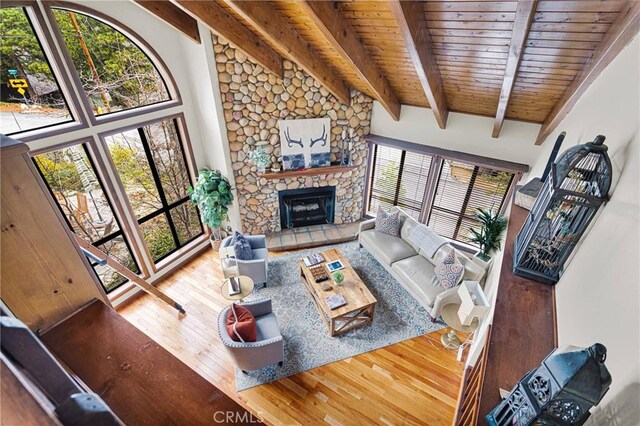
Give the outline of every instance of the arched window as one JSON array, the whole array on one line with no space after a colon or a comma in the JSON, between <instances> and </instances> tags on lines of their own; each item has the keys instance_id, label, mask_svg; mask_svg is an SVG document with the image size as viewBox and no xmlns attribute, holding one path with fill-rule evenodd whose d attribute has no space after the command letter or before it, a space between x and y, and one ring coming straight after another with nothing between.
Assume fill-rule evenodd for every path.
<instances>
[{"instance_id":1,"label":"arched window","mask_svg":"<svg viewBox=\"0 0 640 426\"><path fill-rule=\"evenodd\" d=\"M0 8L2 40L0 131L31 144L34 162L72 231L134 271L153 280L200 246L207 239L197 209L189 199L188 189L194 182L195 163L189 143L179 92L166 66L150 46L127 27L98 12L79 5L62 2L33 1ZM127 280L107 268L96 265L95 269L106 290L110 292L123 285Z\"/></svg>"},{"instance_id":2,"label":"arched window","mask_svg":"<svg viewBox=\"0 0 640 426\"><path fill-rule=\"evenodd\" d=\"M53 14L70 58L92 110L95 116L159 103L171 99L166 84L151 60L139 47L121 32L109 25L88 15L67 9L53 8Z\"/></svg>"}]
</instances>

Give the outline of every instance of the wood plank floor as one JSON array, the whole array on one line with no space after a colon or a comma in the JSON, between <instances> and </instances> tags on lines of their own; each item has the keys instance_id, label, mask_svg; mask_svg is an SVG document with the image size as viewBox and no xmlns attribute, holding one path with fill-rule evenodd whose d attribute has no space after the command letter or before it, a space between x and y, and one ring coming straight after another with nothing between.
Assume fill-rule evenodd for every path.
<instances>
[{"instance_id":1,"label":"wood plank floor","mask_svg":"<svg viewBox=\"0 0 640 426\"><path fill-rule=\"evenodd\" d=\"M443 349L440 343L440 332L429 334L317 368L268 384L252 388L239 393L235 389L233 365L217 335L216 324L218 312L230 303L220 295L221 272L217 253L209 249L164 280L158 287L185 307L187 314L179 316L174 309L146 294L117 310L127 319L157 342L266 423L277 425L321 424L340 425L356 425L373 424L402 425L407 424L448 425L452 423L464 364L456 361L456 353Z\"/></svg>"}]
</instances>

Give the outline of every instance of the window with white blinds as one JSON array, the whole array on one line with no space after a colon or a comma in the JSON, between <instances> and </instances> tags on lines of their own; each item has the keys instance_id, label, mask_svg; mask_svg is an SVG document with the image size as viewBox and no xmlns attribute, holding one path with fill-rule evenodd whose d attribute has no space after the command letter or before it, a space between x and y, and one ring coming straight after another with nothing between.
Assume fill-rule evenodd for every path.
<instances>
[{"instance_id":1,"label":"window with white blinds","mask_svg":"<svg viewBox=\"0 0 640 426\"><path fill-rule=\"evenodd\" d=\"M494 170L453 160L445 160L441 167L432 204L430 208L427 225L442 236L469 244L470 228L478 227L478 222L474 219L474 215L478 208L498 212L501 208L514 176L514 173Z\"/></svg>"},{"instance_id":2,"label":"window with white blinds","mask_svg":"<svg viewBox=\"0 0 640 426\"><path fill-rule=\"evenodd\" d=\"M500 212L506 196L513 182L515 174L511 172L496 170L444 157L418 153L378 144L371 144L372 154L367 211L370 215L375 215L379 206L386 210L396 205L418 220L424 218L428 226L444 237L469 244L470 228L476 228L478 224L473 215L478 208L489 209L495 212ZM431 177L436 182L429 184L431 167L439 167L439 171L434 170Z\"/></svg>"},{"instance_id":3,"label":"window with white blinds","mask_svg":"<svg viewBox=\"0 0 640 426\"><path fill-rule=\"evenodd\" d=\"M375 215L379 206L386 210L393 206L399 206L415 219L419 219L423 207L423 203L432 157L428 155L414 153L380 145L373 145L373 169L371 175L368 212Z\"/></svg>"}]
</instances>

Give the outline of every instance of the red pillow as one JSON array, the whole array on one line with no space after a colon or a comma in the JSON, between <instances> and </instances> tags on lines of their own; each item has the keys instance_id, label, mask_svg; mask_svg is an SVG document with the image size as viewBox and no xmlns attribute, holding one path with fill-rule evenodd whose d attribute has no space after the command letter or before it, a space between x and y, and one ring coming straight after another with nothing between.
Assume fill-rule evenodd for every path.
<instances>
[{"instance_id":1,"label":"red pillow","mask_svg":"<svg viewBox=\"0 0 640 426\"><path fill-rule=\"evenodd\" d=\"M257 337L256 326L256 320L252 313L247 309L237 304L233 303L228 311L226 321L226 327L228 335L235 341L248 342L255 342Z\"/></svg>"}]
</instances>

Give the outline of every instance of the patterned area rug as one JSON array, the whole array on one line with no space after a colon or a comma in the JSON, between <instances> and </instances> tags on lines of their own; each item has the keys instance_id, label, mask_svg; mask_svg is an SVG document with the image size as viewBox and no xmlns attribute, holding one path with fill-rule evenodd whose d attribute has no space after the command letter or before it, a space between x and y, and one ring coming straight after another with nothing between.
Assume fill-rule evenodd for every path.
<instances>
[{"instance_id":1,"label":"patterned area rug","mask_svg":"<svg viewBox=\"0 0 640 426\"><path fill-rule=\"evenodd\" d=\"M441 329L445 325L432 322L427 312L364 248L360 248L357 242L341 244L302 251L286 255L274 256L269 259L269 287L256 289L247 300L271 298L274 311L285 340L285 361L282 367L275 365L245 374L236 368L236 390L240 391L320 366L393 344ZM372 323L349 331L337 337L331 337L312 300L301 281L297 261L304 256L332 247L339 248L378 301Z\"/></svg>"}]
</instances>

